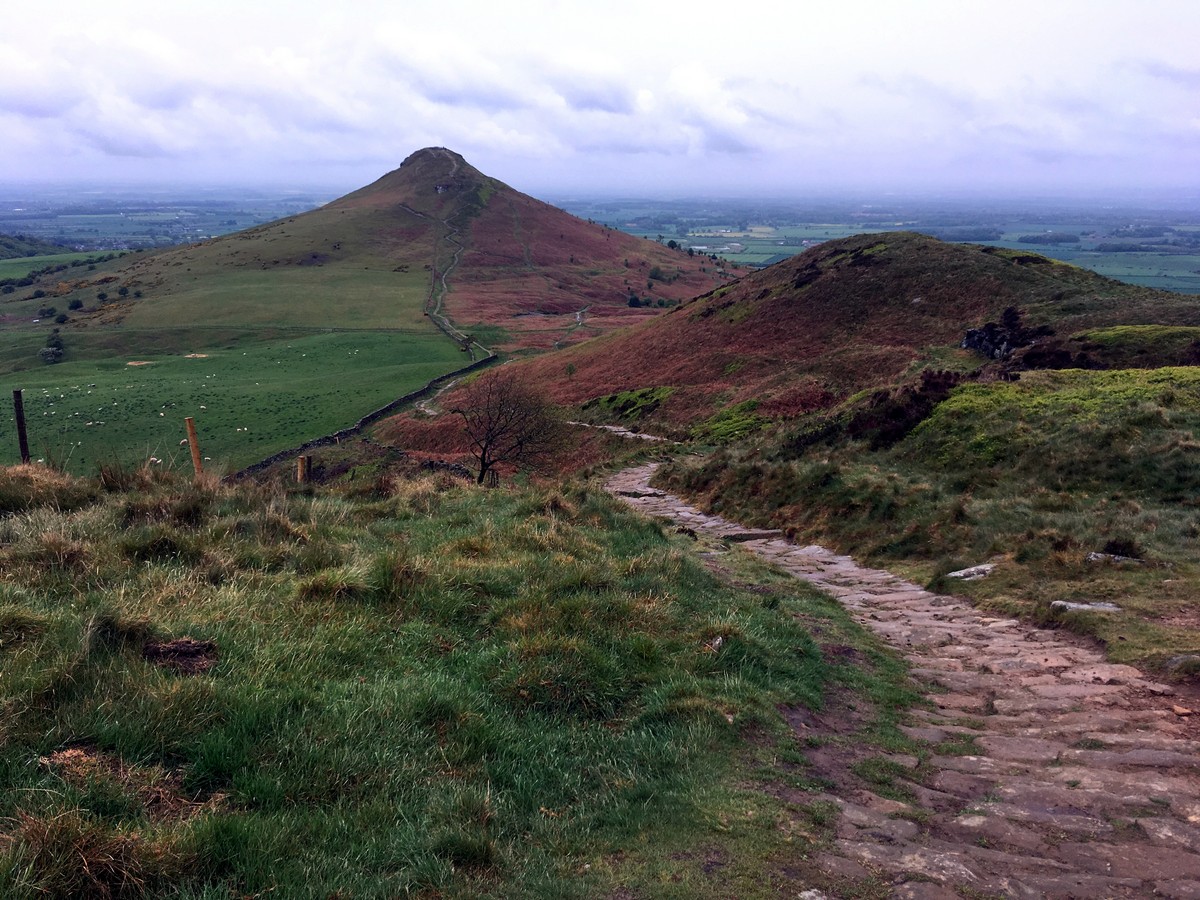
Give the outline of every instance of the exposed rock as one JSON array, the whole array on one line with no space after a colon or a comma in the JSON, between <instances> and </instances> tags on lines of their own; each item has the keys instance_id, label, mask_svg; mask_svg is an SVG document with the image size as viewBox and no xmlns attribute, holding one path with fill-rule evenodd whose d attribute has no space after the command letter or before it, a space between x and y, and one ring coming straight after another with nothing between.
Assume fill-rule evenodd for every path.
<instances>
[{"instance_id":1,"label":"exposed rock","mask_svg":"<svg viewBox=\"0 0 1200 900\"><path fill-rule=\"evenodd\" d=\"M966 581L971 581L983 578L990 574L995 569L995 564L986 563L948 573L944 577L949 578L960 579Z\"/></svg>"},{"instance_id":2,"label":"exposed rock","mask_svg":"<svg viewBox=\"0 0 1200 900\"><path fill-rule=\"evenodd\" d=\"M1095 551L1091 551L1085 557L1085 562L1092 564L1098 564L1103 563L1107 564L1134 565L1145 565L1145 560L1140 559L1133 557Z\"/></svg>"},{"instance_id":3,"label":"exposed rock","mask_svg":"<svg viewBox=\"0 0 1200 900\"><path fill-rule=\"evenodd\" d=\"M1122 609L1116 604L1106 602L1083 603L1058 600L1050 603L1051 610L1062 612L1118 612Z\"/></svg>"}]
</instances>

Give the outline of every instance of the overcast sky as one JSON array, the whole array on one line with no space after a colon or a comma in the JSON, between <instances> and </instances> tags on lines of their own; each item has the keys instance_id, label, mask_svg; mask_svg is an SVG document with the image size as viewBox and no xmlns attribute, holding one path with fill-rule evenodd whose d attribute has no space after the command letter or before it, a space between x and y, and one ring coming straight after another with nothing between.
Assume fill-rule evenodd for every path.
<instances>
[{"instance_id":1,"label":"overcast sky","mask_svg":"<svg viewBox=\"0 0 1200 900\"><path fill-rule=\"evenodd\" d=\"M892 0L714 2L461 0L171 1L47 2L6 7L0 39L0 180L78 180L322 185L350 190L394 168L414 149L438 144L458 151L480 170L536 194L769 194L799 196L816 191L962 191L1056 194L1200 190L1200 0L1039 0L1035 2Z\"/></svg>"}]
</instances>

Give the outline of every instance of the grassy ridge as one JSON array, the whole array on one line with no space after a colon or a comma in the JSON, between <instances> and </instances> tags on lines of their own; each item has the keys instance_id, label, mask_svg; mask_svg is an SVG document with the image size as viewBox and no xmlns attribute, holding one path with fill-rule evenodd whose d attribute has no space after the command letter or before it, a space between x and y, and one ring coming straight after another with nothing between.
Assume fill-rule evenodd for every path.
<instances>
[{"instance_id":1,"label":"grassy ridge","mask_svg":"<svg viewBox=\"0 0 1200 900\"><path fill-rule=\"evenodd\" d=\"M31 466L0 472L3 579L0 583L0 705L0 893L12 898L91 895L123 885L121 896L212 897L275 891L282 897L595 896L629 883L661 896L694 896L706 876L668 854L701 841L737 850L726 876L740 897L770 892L771 867L820 837L779 825L780 803L746 785L755 756L799 758L775 705L819 707L828 683L848 679L862 689L871 667L848 672L824 659L800 619L835 643L862 641L835 604L793 584L772 583L768 595L736 590L718 581L655 525L636 518L593 489L487 492L444 479L381 479L356 497L176 483L157 474L108 470L106 489ZM187 676L147 660L149 643L185 636L211 644L212 669ZM878 702L896 716L895 669L887 664Z\"/></svg>"},{"instance_id":2,"label":"grassy ridge","mask_svg":"<svg viewBox=\"0 0 1200 900\"><path fill-rule=\"evenodd\" d=\"M90 358L12 374L5 378L9 386L23 388L31 449L36 457L60 461L73 471L91 473L102 463L143 461L151 456L187 464L186 448L180 449L185 415L196 418L202 450L218 467L238 468L281 449L353 424L358 418L465 362L464 356L450 341L414 334L380 333L300 334L263 341L254 333L229 332L226 343L196 359L187 354L120 356L111 334L91 332L69 335L68 351ZM10 414L0 417L0 461L18 462L15 424ZM148 346L177 343L158 334L145 337ZM187 335L211 338L218 335L190 330Z\"/></svg>"},{"instance_id":3,"label":"grassy ridge","mask_svg":"<svg viewBox=\"0 0 1200 900\"><path fill-rule=\"evenodd\" d=\"M0 258L0 281L7 279L21 279L27 276L32 272L48 266L54 266L73 263L79 261L93 259L102 254L82 252L58 252L34 257Z\"/></svg>"}]
</instances>

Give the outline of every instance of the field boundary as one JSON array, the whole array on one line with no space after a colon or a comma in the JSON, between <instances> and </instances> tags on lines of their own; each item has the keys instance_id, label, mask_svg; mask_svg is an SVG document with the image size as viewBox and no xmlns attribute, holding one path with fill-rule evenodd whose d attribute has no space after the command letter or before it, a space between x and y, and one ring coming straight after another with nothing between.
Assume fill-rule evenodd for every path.
<instances>
[{"instance_id":1,"label":"field boundary","mask_svg":"<svg viewBox=\"0 0 1200 900\"><path fill-rule=\"evenodd\" d=\"M488 366L499 358L495 351L487 350L488 356L460 368L436 377L417 390L408 393L369 413L347 428L310 440L294 447L279 451L266 458L226 476L226 480L238 480L255 475L284 460L318 447L333 445L359 434L371 425L403 407L432 395L447 382Z\"/></svg>"},{"instance_id":2,"label":"field boundary","mask_svg":"<svg viewBox=\"0 0 1200 900\"><path fill-rule=\"evenodd\" d=\"M459 239L460 229L450 223L450 219L438 220L405 205L400 206L411 214L437 222L446 228L445 240L454 245L452 259L445 269L438 271L436 250L434 254L429 292L425 306L426 315L438 329L472 355L472 363L434 378L421 388L404 395L363 417L350 427L306 442L296 447L283 450L227 476L231 481L253 476L284 460L318 447L332 445L358 434L379 420L403 407L434 395L449 382L489 365L498 359L498 354L457 329L442 311L442 300L449 291L448 277L458 264L465 247ZM482 359L475 360L471 347L478 347L485 355ZM458 169L455 161L451 176Z\"/></svg>"}]
</instances>

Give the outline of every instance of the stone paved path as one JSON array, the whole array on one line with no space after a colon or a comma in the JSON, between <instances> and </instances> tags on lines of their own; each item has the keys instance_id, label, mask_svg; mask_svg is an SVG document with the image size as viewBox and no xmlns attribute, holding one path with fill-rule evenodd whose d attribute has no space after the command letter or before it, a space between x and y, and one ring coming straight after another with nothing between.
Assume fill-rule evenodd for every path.
<instances>
[{"instance_id":1,"label":"stone paved path","mask_svg":"<svg viewBox=\"0 0 1200 900\"><path fill-rule=\"evenodd\" d=\"M648 486L656 464L647 464L615 474L605 486L645 514L667 518L710 536L735 542L836 597L862 622L905 654L935 709L915 711L907 735L935 746L950 740L974 739L977 755L935 755L915 773L912 789L925 813L865 791L831 799L841 810L837 842L818 860L822 868L848 883L872 877L894 886L890 896L914 898L989 897L1200 897L1200 735L1193 700L1147 678L1134 667L1106 663L1101 653L1071 636L984 614L965 601L932 593L881 570L869 569L818 546L798 547L774 532L752 530L693 508L680 499Z\"/></svg>"}]
</instances>

